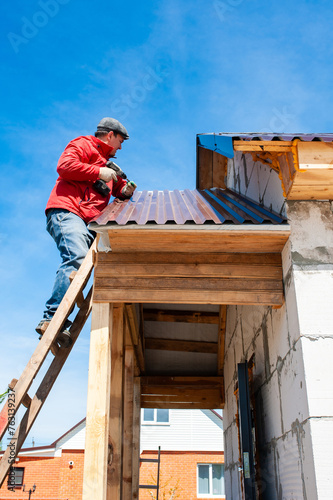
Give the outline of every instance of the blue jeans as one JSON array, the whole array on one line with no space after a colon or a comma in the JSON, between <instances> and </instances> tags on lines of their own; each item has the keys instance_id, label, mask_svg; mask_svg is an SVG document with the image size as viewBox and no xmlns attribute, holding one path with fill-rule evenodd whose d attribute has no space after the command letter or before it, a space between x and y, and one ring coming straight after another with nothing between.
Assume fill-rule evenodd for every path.
<instances>
[{"instance_id":1,"label":"blue jeans","mask_svg":"<svg viewBox=\"0 0 333 500\"><path fill-rule=\"evenodd\" d=\"M54 285L51 297L46 303L43 318L47 320L51 319L55 313L70 284L69 277L73 270L78 270L94 239L95 234L89 231L85 222L78 216L64 209L50 209L47 213L47 230L54 240L62 258L62 262L57 271Z\"/></svg>"}]
</instances>

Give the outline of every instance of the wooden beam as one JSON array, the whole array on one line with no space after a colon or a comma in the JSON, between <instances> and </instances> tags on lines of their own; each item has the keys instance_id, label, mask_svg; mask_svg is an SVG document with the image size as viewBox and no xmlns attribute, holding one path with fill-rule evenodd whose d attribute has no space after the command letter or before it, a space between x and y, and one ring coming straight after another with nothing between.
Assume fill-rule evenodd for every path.
<instances>
[{"instance_id":1,"label":"wooden beam","mask_svg":"<svg viewBox=\"0 0 333 500\"><path fill-rule=\"evenodd\" d=\"M108 302L112 301L116 303L128 300L134 303L159 303L182 304L213 304L220 305L221 303L233 305L265 305L281 307L284 302L283 291L275 292L271 291L261 292L220 291L216 292L209 290L202 289L202 291L180 290L177 289L161 290L154 292L150 289L133 290L125 289L99 288L95 290L94 299L97 302Z\"/></svg>"},{"instance_id":2,"label":"wooden beam","mask_svg":"<svg viewBox=\"0 0 333 500\"><path fill-rule=\"evenodd\" d=\"M97 500L107 500L107 484L108 468L112 459L112 453L108 430L109 423L111 377L111 361L112 323L111 316L113 308L111 304L93 304L90 349L87 408L85 448L83 488L83 500L89 500L93 498Z\"/></svg>"},{"instance_id":3,"label":"wooden beam","mask_svg":"<svg viewBox=\"0 0 333 500\"><path fill-rule=\"evenodd\" d=\"M144 373L145 368L144 355L144 349L142 343L142 334L141 334L137 316L135 306L134 304L125 304L126 321L128 325L131 338L135 353L136 360L139 367L140 373Z\"/></svg>"},{"instance_id":4,"label":"wooden beam","mask_svg":"<svg viewBox=\"0 0 333 500\"><path fill-rule=\"evenodd\" d=\"M144 408L187 408L197 407L208 408L220 408L224 405L223 384L223 377L141 377L141 406Z\"/></svg>"},{"instance_id":5,"label":"wooden beam","mask_svg":"<svg viewBox=\"0 0 333 500\"><path fill-rule=\"evenodd\" d=\"M132 474L132 496L133 500L138 500L139 496L139 481L140 459L140 437L141 415L141 384L140 377L134 377L133 396L133 441Z\"/></svg>"},{"instance_id":6,"label":"wooden beam","mask_svg":"<svg viewBox=\"0 0 333 500\"><path fill-rule=\"evenodd\" d=\"M321 170L319 169L328 170L333 170L333 143L314 141L308 142L302 141L298 141L297 146L298 164L299 170Z\"/></svg>"},{"instance_id":7,"label":"wooden beam","mask_svg":"<svg viewBox=\"0 0 333 500\"><path fill-rule=\"evenodd\" d=\"M197 189L206 189L215 187L226 188L225 181L227 163L227 158L217 152L198 146L197 151Z\"/></svg>"},{"instance_id":8,"label":"wooden beam","mask_svg":"<svg viewBox=\"0 0 333 500\"><path fill-rule=\"evenodd\" d=\"M172 339L168 339L146 338L145 347L146 349L161 350L167 351L190 352L205 353L216 354L218 351L218 347L217 343L209 342L189 341Z\"/></svg>"},{"instance_id":9,"label":"wooden beam","mask_svg":"<svg viewBox=\"0 0 333 500\"><path fill-rule=\"evenodd\" d=\"M269 226L260 228L247 226L247 230L243 225L229 230L229 226L220 225L215 229L170 229L166 226L162 229L138 228L131 226L120 228L113 228L108 230L112 253L147 252L170 252L175 253L179 252L214 253L222 252L275 253L281 252L290 234L290 228L283 226Z\"/></svg>"},{"instance_id":10,"label":"wooden beam","mask_svg":"<svg viewBox=\"0 0 333 500\"><path fill-rule=\"evenodd\" d=\"M121 302L127 301L145 303L196 303L227 304L244 304L283 305L283 291L282 280L229 279L207 278L158 278L154 279L148 278L114 278L96 277L94 301Z\"/></svg>"},{"instance_id":11,"label":"wooden beam","mask_svg":"<svg viewBox=\"0 0 333 500\"><path fill-rule=\"evenodd\" d=\"M139 250L135 253L127 251L116 255L111 252L106 253L100 252L97 255L97 267L94 274L102 275L108 267L119 264L126 269L128 266L137 265L144 265L148 266L155 265L165 266L166 264L179 265L217 265L234 266L251 265L263 267L268 266L277 267L281 267L281 257L280 253L248 253L242 252L238 253L215 252L208 249L202 252L194 252L190 253L181 251L169 252L160 249L155 252L143 252Z\"/></svg>"},{"instance_id":12,"label":"wooden beam","mask_svg":"<svg viewBox=\"0 0 333 500\"><path fill-rule=\"evenodd\" d=\"M122 500L132 500L132 482L133 472L132 468L133 454L133 412L134 390L134 351L133 347L128 347L125 349L124 368L124 396L123 401L124 405L123 412L123 440L122 444L123 448L123 461L122 484Z\"/></svg>"},{"instance_id":13,"label":"wooden beam","mask_svg":"<svg viewBox=\"0 0 333 500\"><path fill-rule=\"evenodd\" d=\"M224 409L224 402L222 404L215 400L211 400L207 402L179 402L173 403L168 401L157 403L159 402L148 403L142 406L142 408L167 409Z\"/></svg>"},{"instance_id":14,"label":"wooden beam","mask_svg":"<svg viewBox=\"0 0 333 500\"><path fill-rule=\"evenodd\" d=\"M250 140L252 141L244 140L237 140L233 141L233 151L252 152L256 151L279 152L286 152L291 151L292 141L260 141Z\"/></svg>"},{"instance_id":15,"label":"wooden beam","mask_svg":"<svg viewBox=\"0 0 333 500\"><path fill-rule=\"evenodd\" d=\"M214 312L194 311L163 310L153 309L144 309L143 312L144 317L144 321L151 321L174 322L188 323L205 324L219 324L219 314Z\"/></svg>"},{"instance_id":16,"label":"wooden beam","mask_svg":"<svg viewBox=\"0 0 333 500\"><path fill-rule=\"evenodd\" d=\"M227 305L220 305L219 320L218 343L218 350L217 371L218 375L223 375L224 364L225 344L226 325Z\"/></svg>"},{"instance_id":17,"label":"wooden beam","mask_svg":"<svg viewBox=\"0 0 333 500\"><path fill-rule=\"evenodd\" d=\"M113 305L113 331L111 351L111 383L110 402L109 425L109 430L110 456L108 462L107 500L121 500L122 486L122 463L123 411L123 368L124 346L124 307L122 303L119 305Z\"/></svg>"}]
</instances>

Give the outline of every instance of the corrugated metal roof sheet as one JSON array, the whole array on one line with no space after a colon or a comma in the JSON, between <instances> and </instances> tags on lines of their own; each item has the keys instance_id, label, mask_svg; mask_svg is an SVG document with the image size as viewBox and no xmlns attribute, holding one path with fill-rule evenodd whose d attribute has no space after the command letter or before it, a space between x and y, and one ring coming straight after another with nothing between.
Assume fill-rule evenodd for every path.
<instances>
[{"instance_id":1,"label":"corrugated metal roof sheet","mask_svg":"<svg viewBox=\"0 0 333 500\"><path fill-rule=\"evenodd\" d=\"M162 225L167 224L194 224L198 225L205 224L280 224L287 221L279 215L228 189L211 188L203 191L199 190L149 191L135 192L131 199L125 201L115 200L96 218L92 222L98 225L118 225L135 224L139 225L152 224Z\"/></svg>"},{"instance_id":2,"label":"corrugated metal roof sheet","mask_svg":"<svg viewBox=\"0 0 333 500\"><path fill-rule=\"evenodd\" d=\"M333 142L333 133L320 133L316 134L314 133L310 134L298 133L256 133L216 133L198 134L198 136L212 135L226 137L230 137L235 140L245 140L252 141L250 140L270 141L274 140L287 141L291 141L295 139L298 139L302 141L314 141Z\"/></svg>"}]
</instances>

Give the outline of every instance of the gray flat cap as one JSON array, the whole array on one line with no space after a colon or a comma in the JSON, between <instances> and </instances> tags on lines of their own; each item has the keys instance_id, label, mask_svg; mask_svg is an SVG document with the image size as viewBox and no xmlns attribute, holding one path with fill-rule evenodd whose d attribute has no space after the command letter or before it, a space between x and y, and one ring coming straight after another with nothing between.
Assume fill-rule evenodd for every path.
<instances>
[{"instance_id":1,"label":"gray flat cap","mask_svg":"<svg viewBox=\"0 0 333 500\"><path fill-rule=\"evenodd\" d=\"M114 131L115 132L121 134L124 138L125 139L129 139L129 136L127 131L125 127L117 120L113 118L109 117L104 117L99 123L97 127L97 131L106 132Z\"/></svg>"}]
</instances>

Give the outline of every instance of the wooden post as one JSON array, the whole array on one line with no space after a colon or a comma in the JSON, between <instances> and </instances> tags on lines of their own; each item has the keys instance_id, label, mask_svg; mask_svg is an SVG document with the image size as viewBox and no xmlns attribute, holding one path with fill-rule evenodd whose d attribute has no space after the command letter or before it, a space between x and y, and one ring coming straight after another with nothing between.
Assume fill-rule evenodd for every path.
<instances>
[{"instance_id":1,"label":"wooden post","mask_svg":"<svg viewBox=\"0 0 333 500\"><path fill-rule=\"evenodd\" d=\"M123 304L115 305L107 303L93 303L89 369L85 453L83 491L82 500L121 500L122 464L122 409L123 401L122 397L123 383L123 339L124 335Z\"/></svg>"},{"instance_id":2,"label":"wooden post","mask_svg":"<svg viewBox=\"0 0 333 500\"><path fill-rule=\"evenodd\" d=\"M87 408L84 469L83 492L82 500L106 500L107 486L107 464L110 459L110 444L108 434L110 406L111 372L111 346L113 333L112 322L113 306L108 303L93 303L90 349Z\"/></svg>"},{"instance_id":3,"label":"wooden post","mask_svg":"<svg viewBox=\"0 0 333 500\"><path fill-rule=\"evenodd\" d=\"M109 423L109 442L111 446L112 458L108 461L107 488L107 500L121 500L122 484L122 456L123 414L123 368L124 346L124 308L123 304L113 304L113 333L111 353L111 393Z\"/></svg>"},{"instance_id":4,"label":"wooden post","mask_svg":"<svg viewBox=\"0 0 333 500\"><path fill-rule=\"evenodd\" d=\"M133 396L133 446L132 469L132 496L133 500L137 500L139 497L139 482L140 460L140 436L141 414L141 386L140 377L134 377Z\"/></svg>"},{"instance_id":5,"label":"wooden post","mask_svg":"<svg viewBox=\"0 0 333 500\"><path fill-rule=\"evenodd\" d=\"M126 346L125 352L124 375L124 401L123 424L123 470L122 493L122 500L132 500L132 458L133 450L132 452L133 442L133 398L134 392L133 388L134 380L134 350L132 346Z\"/></svg>"}]
</instances>

